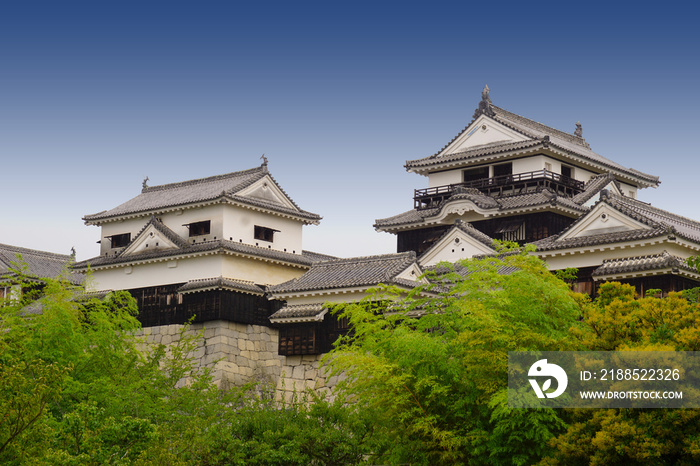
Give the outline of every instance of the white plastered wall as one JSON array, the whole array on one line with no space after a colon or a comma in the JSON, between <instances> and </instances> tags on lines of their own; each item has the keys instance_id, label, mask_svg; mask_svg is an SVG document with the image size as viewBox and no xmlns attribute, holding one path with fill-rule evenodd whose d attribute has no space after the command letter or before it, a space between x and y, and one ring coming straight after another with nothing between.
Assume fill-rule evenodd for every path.
<instances>
[{"instance_id":1,"label":"white plastered wall","mask_svg":"<svg viewBox=\"0 0 700 466\"><path fill-rule=\"evenodd\" d=\"M434 173L429 174L429 187L446 186L444 185L455 184L463 182L462 168L458 169Z\"/></svg>"},{"instance_id":2,"label":"white plastered wall","mask_svg":"<svg viewBox=\"0 0 700 466\"><path fill-rule=\"evenodd\" d=\"M97 290L110 290L130 289L186 282L193 279L218 277L222 275L223 267L222 257L214 255L189 258L185 260L174 260L95 270L93 274L93 287Z\"/></svg>"},{"instance_id":3,"label":"white plastered wall","mask_svg":"<svg viewBox=\"0 0 700 466\"><path fill-rule=\"evenodd\" d=\"M90 287L96 290L109 290L130 289L179 283L184 283L190 280L212 278L223 276L229 278L251 281L257 284L276 284L296 278L304 273L305 269L235 256L218 254L203 256L191 257L184 259L99 269L93 272L93 282Z\"/></svg>"},{"instance_id":4,"label":"white plastered wall","mask_svg":"<svg viewBox=\"0 0 700 466\"><path fill-rule=\"evenodd\" d=\"M624 183L620 183L620 188L623 195L636 199L637 197L637 187Z\"/></svg>"},{"instance_id":5,"label":"white plastered wall","mask_svg":"<svg viewBox=\"0 0 700 466\"><path fill-rule=\"evenodd\" d=\"M593 172L573 165L545 155L535 155L516 159L493 162L486 165L489 167L489 177L494 177L494 165L499 165L505 163L512 162L512 174L526 173L548 169L555 173L561 174L561 168L563 164L573 168L573 178L585 183L598 174ZM470 167L463 167L452 170L444 171L429 174L429 187L446 186L444 185L455 184L463 182L463 171ZM625 189L626 196L633 187L628 186Z\"/></svg>"},{"instance_id":6,"label":"white plastered wall","mask_svg":"<svg viewBox=\"0 0 700 466\"><path fill-rule=\"evenodd\" d=\"M191 209L184 209L157 215L159 219L179 236L189 243L225 239L263 247L298 254L302 253L302 222L278 216L241 207L221 204ZM101 242L100 255L114 255L121 248L111 248L111 243L108 236L126 233L130 233L132 241L150 219L150 215L137 218L106 223L101 226ZM189 230L186 225L207 220L211 222L210 234L190 237ZM273 243L254 239L254 229L256 225L277 230L274 234Z\"/></svg>"},{"instance_id":7,"label":"white plastered wall","mask_svg":"<svg viewBox=\"0 0 700 466\"><path fill-rule=\"evenodd\" d=\"M262 261L244 257L228 255L224 257L222 267L223 276L230 278L252 281L257 284L264 285L273 285L285 282L299 277L309 269Z\"/></svg>"},{"instance_id":8,"label":"white plastered wall","mask_svg":"<svg viewBox=\"0 0 700 466\"><path fill-rule=\"evenodd\" d=\"M294 254L302 254L302 222L249 209L232 206L227 206L223 213L224 231L224 238L229 240ZM276 230L272 242L263 241L254 238L255 225Z\"/></svg>"}]
</instances>

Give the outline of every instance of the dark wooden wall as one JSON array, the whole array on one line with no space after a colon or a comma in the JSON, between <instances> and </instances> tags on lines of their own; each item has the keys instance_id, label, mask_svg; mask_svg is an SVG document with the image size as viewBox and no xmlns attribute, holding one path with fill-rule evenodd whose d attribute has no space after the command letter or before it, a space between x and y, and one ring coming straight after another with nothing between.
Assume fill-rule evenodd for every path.
<instances>
[{"instance_id":1,"label":"dark wooden wall","mask_svg":"<svg viewBox=\"0 0 700 466\"><path fill-rule=\"evenodd\" d=\"M246 324L270 326L269 316L281 308L284 303L279 301L270 301L266 297L225 290L213 290L180 295L176 290L183 284L174 284L163 286L151 287L128 290L137 301L139 312L139 319L143 327L184 323L193 318L195 323L217 320L224 320Z\"/></svg>"}]
</instances>

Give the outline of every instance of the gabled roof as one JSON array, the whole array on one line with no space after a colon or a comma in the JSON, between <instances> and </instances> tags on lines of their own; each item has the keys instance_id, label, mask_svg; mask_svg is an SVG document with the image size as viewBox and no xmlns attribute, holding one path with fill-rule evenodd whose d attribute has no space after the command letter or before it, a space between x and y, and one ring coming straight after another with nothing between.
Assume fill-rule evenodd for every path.
<instances>
[{"instance_id":1,"label":"gabled roof","mask_svg":"<svg viewBox=\"0 0 700 466\"><path fill-rule=\"evenodd\" d=\"M589 216L596 215L595 209L580 218L562 232L534 243L538 251L546 251L632 241L666 236L683 238L689 241L700 245L700 223L695 221L652 206L648 204L632 198L613 194L603 191L600 195L600 199L595 207L602 204L645 226L646 228L627 229L626 231L615 231L571 237L568 233L576 229L589 220Z\"/></svg>"},{"instance_id":2,"label":"gabled roof","mask_svg":"<svg viewBox=\"0 0 700 466\"><path fill-rule=\"evenodd\" d=\"M567 133L545 125L508 111L491 104L487 86L482 94L482 99L472 121L465 128L437 153L425 158L406 161L405 168L409 171L424 174L435 169L442 169L453 166L463 165L471 161L478 161L486 157L500 155L504 156L543 150L548 150L560 156L585 165L592 165L603 171L610 171L634 180L642 186L656 186L660 183L658 177L625 167L592 151L589 145L580 135ZM481 146L474 146L462 151L447 153L447 149L465 134L469 135L473 129L474 122L483 116L525 137L520 141L497 141Z\"/></svg>"},{"instance_id":3,"label":"gabled roof","mask_svg":"<svg viewBox=\"0 0 700 466\"><path fill-rule=\"evenodd\" d=\"M457 252L459 259L465 259L464 255L465 247L464 242L471 242L471 246L466 246L468 251L476 251L475 255L494 254L496 251L493 244L493 239L475 228L469 223L457 220L454 225L450 228L427 249L418 259L421 266L425 267L438 261L446 260L452 262L454 259L448 255L442 254L451 249L453 253ZM464 237L465 241L460 241L460 236ZM463 244L456 243L458 241Z\"/></svg>"},{"instance_id":4,"label":"gabled roof","mask_svg":"<svg viewBox=\"0 0 700 466\"><path fill-rule=\"evenodd\" d=\"M4 244L0 244L0 276L10 275L15 264L19 265L26 264L28 273L34 277L39 278L56 278L62 274L73 260L72 256L13 246ZM78 283L82 281L82 277L71 273L67 275L68 279L74 283ZM17 256L21 255L21 261Z\"/></svg>"},{"instance_id":5,"label":"gabled roof","mask_svg":"<svg viewBox=\"0 0 700 466\"><path fill-rule=\"evenodd\" d=\"M330 290L344 288L371 287L380 284L395 285L410 288L420 285L417 275L414 281L398 277L412 266L417 267L415 251L409 252L343 259L339 259L317 262L301 277L276 285L268 287L268 292L275 297L282 295L304 292Z\"/></svg>"},{"instance_id":6,"label":"gabled roof","mask_svg":"<svg viewBox=\"0 0 700 466\"><path fill-rule=\"evenodd\" d=\"M318 215L302 210L295 204L270 175L265 164L257 168L199 179L150 187L145 186L139 195L124 203L112 209L94 214L86 215L83 219L86 224L99 224L109 220L125 217L147 215L182 207L215 201L238 203L249 206L257 207L298 218L309 223L316 223L322 218ZM278 192L282 194L285 202L276 202L274 198L248 194L242 195L245 190L265 177L269 178Z\"/></svg>"},{"instance_id":7,"label":"gabled roof","mask_svg":"<svg viewBox=\"0 0 700 466\"><path fill-rule=\"evenodd\" d=\"M664 250L663 253L651 255L604 260L602 265L595 270L592 275L595 280L605 280L614 278L618 276L650 271L669 272L678 274L691 275L697 278L699 276L698 271L694 268L689 266L683 258L673 255Z\"/></svg>"},{"instance_id":8,"label":"gabled roof","mask_svg":"<svg viewBox=\"0 0 700 466\"><path fill-rule=\"evenodd\" d=\"M152 216L148 222L143 227L126 246L117 253L117 257L124 257L134 255L143 251L144 245L151 248L149 252L154 249L180 249L188 247L187 241L182 238L155 216ZM158 240L162 241L164 245L160 245ZM150 235L146 234L150 231Z\"/></svg>"}]
</instances>

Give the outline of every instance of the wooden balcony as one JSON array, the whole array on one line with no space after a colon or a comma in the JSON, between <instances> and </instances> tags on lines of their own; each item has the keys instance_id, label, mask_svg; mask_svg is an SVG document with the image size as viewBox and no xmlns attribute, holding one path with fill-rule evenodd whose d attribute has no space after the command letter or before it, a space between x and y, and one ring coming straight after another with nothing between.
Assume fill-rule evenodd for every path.
<instances>
[{"instance_id":1,"label":"wooden balcony","mask_svg":"<svg viewBox=\"0 0 700 466\"><path fill-rule=\"evenodd\" d=\"M571 197L583 191L585 183L563 175L546 170L537 171L506 175L469 181L460 183L421 189L415 189L414 194L414 207L419 210L433 207L465 188L474 188L487 195L496 197L536 192L548 187L558 194L564 196Z\"/></svg>"}]
</instances>

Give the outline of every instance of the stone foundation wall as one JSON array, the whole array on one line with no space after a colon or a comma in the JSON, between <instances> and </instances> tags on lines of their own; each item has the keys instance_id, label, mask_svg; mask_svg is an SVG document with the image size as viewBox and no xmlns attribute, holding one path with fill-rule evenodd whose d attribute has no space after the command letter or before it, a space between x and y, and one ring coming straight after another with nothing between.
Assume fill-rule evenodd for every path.
<instances>
[{"instance_id":1,"label":"stone foundation wall","mask_svg":"<svg viewBox=\"0 0 700 466\"><path fill-rule=\"evenodd\" d=\"M332 388L337 382L337 377L328 377L321 363L322 355L286 356L278 355L278 330L262 326L242 324L218 320L200 324L192 324L186 333L191 334L203 331L203 338L190 356L194 359L197 367L207 367L212 369L215 383L222 389L243 385L251 381L275 388L275 398L291 401L295 394L301 395L309 389L327 397L332 397ZM143 328L139 336L144 337L146 343L170 346L178 343L183 325L169 325Z\"/></svg>"}]
</instances>

